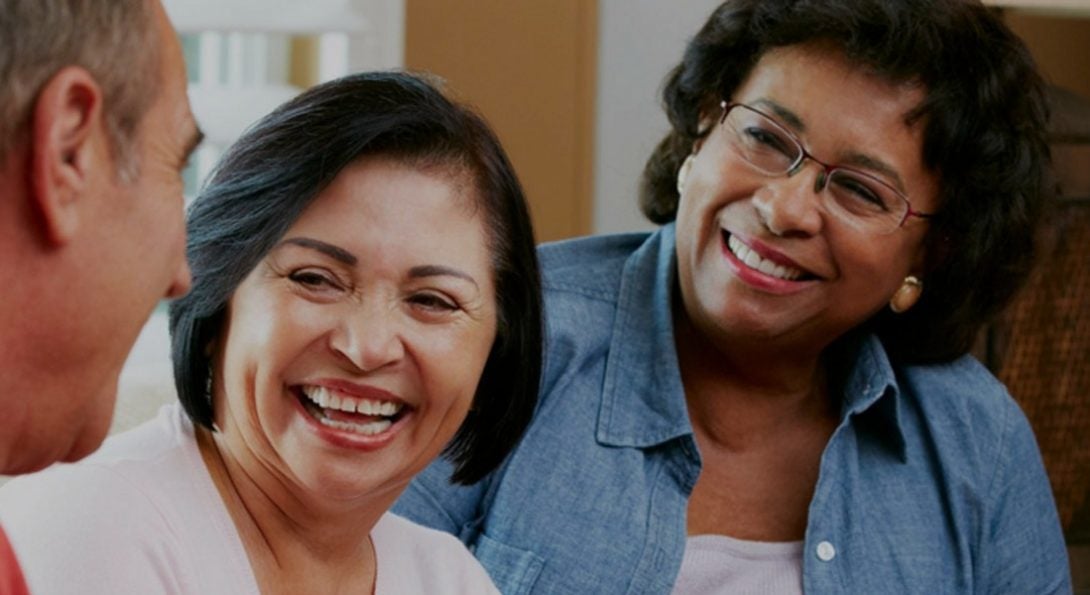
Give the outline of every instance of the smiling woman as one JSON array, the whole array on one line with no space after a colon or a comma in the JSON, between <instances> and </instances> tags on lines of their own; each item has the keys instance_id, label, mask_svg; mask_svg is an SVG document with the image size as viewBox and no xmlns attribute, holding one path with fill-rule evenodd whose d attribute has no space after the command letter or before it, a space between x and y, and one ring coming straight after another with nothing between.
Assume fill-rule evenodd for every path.
<instances>
[{"instance_id":1,"label":"smiling woman","mask_svg":"<svg viewBox=\"0 0 1090 595\"><path fill-rule=\"evenodd\" d=\"M312 511L360 494L372 494L390 503L403 486L450 441L465 419L496 335L497 309L484 224L473 207L472 184L461 181L465 174L443 166L421 169L379 156L363 158L347 166L311 203L268 254L234 291L219 338L214 341L212 404L220 443L240 458L252 457L304 487Z\"/></svg>"},{"instance_id":2,"label":"smiling woman","mask_svg":"<svg viewBox=\"0 0 1090 595\"><path fill-rule=\"evenodd\" d=\"M1048 156L1041 82L1023 44L977 0L728 0L712 13L666 81L662 98L673 128L648 161L640 206L662 228L651 234L588 238L542 247L548 346L541 404L525 439L483 487L451 486L441 460L416 477L394 510L463 538L505 593L969 593L1064 593L1070 590L1064 543L1031 427L1003 387L966 353L977 330L1008 301L1029 272Z\"/></svg>"},{"instance_id":3,"label":"smiling woman","mask_svg":"<svg viewBox=\"0 0 1090 595\"><path fill-rule=\"evenodd\" d=\"M414 475L442 454L454 464L453 480L471 485L496 467L524 430L536 401L541 355L541 311L534 241L521 189L495 136L477 116L447 99L420 78L403 74L355 75L313 88L263 119L230 149L190 211L188 254L194 274L193 290L170 307L175 376L182 406L165 407L156 420L112 440L88 462L7 484L2 497L29 583L36 592L232 592L495 593L495 588L481 567L457 540L386 512ZM93 574L93 585L78 579Z\"/></svg>"}]
</instances>

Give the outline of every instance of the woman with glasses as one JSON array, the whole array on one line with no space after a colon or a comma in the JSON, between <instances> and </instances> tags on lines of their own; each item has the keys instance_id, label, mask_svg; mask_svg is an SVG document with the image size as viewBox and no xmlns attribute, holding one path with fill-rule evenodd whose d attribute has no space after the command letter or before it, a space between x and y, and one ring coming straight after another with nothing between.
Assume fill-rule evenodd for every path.
<instances>
[{"instance_id":1,"label":"woman with glasses","mask_svg":"<svg viewBox=\"0 0 1090 595\"><path fill-rule=\"evenodd\" d=\"M714 11L667 80L663 99L673 128L647 163L640 206L662 228L650 234L589 238L542 247L548 350L540 404L529 431L501 468L476 487L448 486L449 469L436 465L414 480L396 509L421 521L454 533L470 544L503 593L1062 593L1070 590L1066 553L1050 488L1028 422L1002 386L967 353L979 329L1007 303L1030 269L1047 159L1041 82L1022 43L983 4L968 0L735 0Z\"/></svg>"}]
</instances>

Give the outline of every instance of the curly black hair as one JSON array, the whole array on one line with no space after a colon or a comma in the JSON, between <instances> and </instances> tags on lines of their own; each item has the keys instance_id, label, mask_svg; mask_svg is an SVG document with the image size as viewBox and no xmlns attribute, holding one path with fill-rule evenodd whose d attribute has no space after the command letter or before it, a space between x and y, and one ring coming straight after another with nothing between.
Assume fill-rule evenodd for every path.
<instances>
[{"instance_id":1,"label":"curly black hair","mask_svg":"<svg viewBox=\"0 0 1090 595\"><path fill-rule=\"evenodd\" d=\"M672 126L646 163L640 193L640 208L652 222L665 223L675 219L678 203L676 178L679 167L703 133L700 122L740 86L763 54L772 48L813 43L830 44L851 61L894 84L920 84L927 92L924 100L908 117L908 123L920 121L924 124L923 163L940 179L940 208L926 235L925 292L914 308L898 316L884 310L867 324L879 334L891 355L905 362L947 361L968 352L981 327L1002 310L1028 278L1034 260L1038 227L1045 206L1049 161L1046 133L1048 114L1043 82L1025 45L1002 22L999 15L976 0L729 0L716 9L687 47L682 61L667 75L662 101Z\"/></svg>"}]
</instances>

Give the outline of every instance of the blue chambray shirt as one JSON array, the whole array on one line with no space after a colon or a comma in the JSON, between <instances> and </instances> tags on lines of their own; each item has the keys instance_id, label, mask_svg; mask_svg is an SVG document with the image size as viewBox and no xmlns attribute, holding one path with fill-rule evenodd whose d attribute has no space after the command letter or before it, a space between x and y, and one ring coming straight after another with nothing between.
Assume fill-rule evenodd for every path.
<instances>
[{"instance_id":1,"label":"blue chambray shirt","mask_svg":"<svg viewBox=\"0 0 1090 595\"><path fill-rule=\"evenodd\" d=\"M472 549L504 594L670 593L686 547L686 502L702 466L687 413L673 339L671 300L676 273L673 224L654 233L585 238L541 247L547 319L547 356L538 411L523 440L500 469L475 487L450 486L450 464L436 461L411 484L394 508L395 512L458 536ZM803 586L806 593L1070 593L1067 555L1048 481L1029 424L1003 387L971 357L932 367L892 365L876 337L865 337L843 381L841 420L822 454L819 477L810 507L803 552Z\"/></svg>"}]
</instances>

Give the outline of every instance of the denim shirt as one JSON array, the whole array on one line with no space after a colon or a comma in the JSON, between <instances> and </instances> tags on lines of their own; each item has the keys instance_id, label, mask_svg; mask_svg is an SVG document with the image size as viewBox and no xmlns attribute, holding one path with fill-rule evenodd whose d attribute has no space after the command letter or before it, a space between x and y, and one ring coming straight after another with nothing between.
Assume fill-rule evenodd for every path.
<instances>
[{"instance_id":1,"label":"denim shirt","mask_svg":"<svg viewBox=\"0 0 1090 595\"><path fill-rule=\"evenodd\" d=\"M479 484L467 487L448 484L451 466L438 460L415 479L394 508L395 512L458 536L473 550L504 594L545 593L600 594L670 593L685 549L687 501L702 466L687 412L673 337L671 303L676 274L673 225L654 233L585 238L540 248L546 297L547 349L541 399L530 429L502 467ZM823 452L804 539L802 584L806 593L1068 593L1071 589L1066 550L1049 485L1029 423L1000 383L969 356L944 365L904 366L892 364L876 337L862 337L844 374L840 421Z\"/></svg>"}]
</instances>

